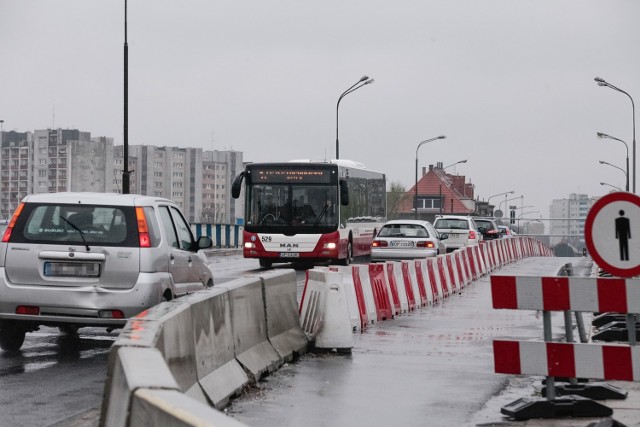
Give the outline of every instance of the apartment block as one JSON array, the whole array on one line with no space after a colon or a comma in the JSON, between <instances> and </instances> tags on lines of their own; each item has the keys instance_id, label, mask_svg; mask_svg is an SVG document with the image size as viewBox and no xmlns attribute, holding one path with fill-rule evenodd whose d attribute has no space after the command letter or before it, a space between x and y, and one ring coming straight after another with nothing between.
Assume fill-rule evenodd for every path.
<instances>
[{"instance_id":1,"label":"apartment block","mask_svg":"<svg viewBox=\"0 0 640 427\"><path fill-rule=\"evenodd\" d=\"M10 217L23 197L29 194L73 191L78 192L122 192L122 181L125 163L123 146L114 146L112 137L91 137L91 133L72 129L47 129L30 132L0 132L0 219L6 219ZM180 207L190 222L219 223L237 223L243 212L243 200L231 199L231 182L243 169L242 153L237 151L204 151L200 148L162 147L147 145L129 145L127 164L129 173L129 192L172 199Z\"/></svg>"},{"instance_id":2,"label":"apartment block","mask_svg":"<svg viewBox=\"0 0 640 427\"><path fill-rule=\"evenodd\" d=\"M581 194L571 193L568 198L553 200L550 207L550 244L553 246L561 242L566 242L578 248L584 246L584 227L587 215L590 209L598 198L596 197L590 197L586 194Z\"/></svg>"}]
</instances>

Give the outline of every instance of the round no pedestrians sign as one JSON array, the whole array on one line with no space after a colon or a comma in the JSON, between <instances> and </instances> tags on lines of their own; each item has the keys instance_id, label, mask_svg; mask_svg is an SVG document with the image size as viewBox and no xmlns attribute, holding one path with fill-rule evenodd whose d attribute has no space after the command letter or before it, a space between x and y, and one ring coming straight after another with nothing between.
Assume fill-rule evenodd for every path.
<instances>
[{"instance_id":1,"label":"round no pedestrians sign","mask_svg":"<svg viewBox=\"0 0 640 427\"><path fill-rule=\"evenodd\" d=\"M640 275L640 197L634 194L625 192L616 192L607 195L599 199L592 207L587 216L585 226L585 238L587 247L592 257L598 265L610 273L622 277L632 277Z\"/></svg>"}]
</instances>

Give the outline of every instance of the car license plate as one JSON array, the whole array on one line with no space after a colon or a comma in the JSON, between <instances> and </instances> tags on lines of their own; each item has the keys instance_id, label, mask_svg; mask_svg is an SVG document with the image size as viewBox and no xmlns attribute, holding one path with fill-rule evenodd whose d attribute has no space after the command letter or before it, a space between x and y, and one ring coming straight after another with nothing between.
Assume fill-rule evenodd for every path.
<instances>
[{"instance_id":1,"label":"car license plate","mask_svg":"<svg viewBox=\"0 0 640 427\"><path fill-rule=\"evenodd\" d=\"M299 258L299 253L295 252L283 252L279 254L281 258Z\"/></svg>"},{"instance_id":2,"label":"car license plate","mask_svg":"<svg viewBox=\"0 0 640 427\"><path fill-rule=\"evenodd\" d=\"M390 244L391 247L413 247L414 245L415 244L411 241L391 241Z\"/></svg>"},{"instance_id":3,"label":"car license plate","mask_svg":"<svg viewBox=\"0 0 640 427\"><path fill-rule=\"evenodd\" d=\"M44 262L44 276L49 277L79 277L96 278L100 276L100 263L82 263L60 262Z\"/></svg>"}]
</instances>

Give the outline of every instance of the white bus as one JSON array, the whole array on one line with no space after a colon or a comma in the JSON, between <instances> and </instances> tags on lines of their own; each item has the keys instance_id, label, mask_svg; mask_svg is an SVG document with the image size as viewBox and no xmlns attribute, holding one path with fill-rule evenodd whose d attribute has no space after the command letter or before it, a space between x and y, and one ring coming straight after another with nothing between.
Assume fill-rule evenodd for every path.
<instances>
[{"instance_id":1,"label":"white bus","mask_svg":"<svg viewBox=\"0 0 640 427\"><path fill-rule=\"evenodd\" d=\"M243 254L245 258L258 258L262 268L270 268L274 262L288 262L295 261L322 262L326 261L348 265L355 256L369 255L373 238L385 220L386 210L386 179L384 174L368 170L360 163L344 160L335 160L331 162L296 161L279 163L250 163L234 181L232 188L232 197L240 197L243 179L245 184L245 222L243 236Z\"/></svg>"}]
</instances>

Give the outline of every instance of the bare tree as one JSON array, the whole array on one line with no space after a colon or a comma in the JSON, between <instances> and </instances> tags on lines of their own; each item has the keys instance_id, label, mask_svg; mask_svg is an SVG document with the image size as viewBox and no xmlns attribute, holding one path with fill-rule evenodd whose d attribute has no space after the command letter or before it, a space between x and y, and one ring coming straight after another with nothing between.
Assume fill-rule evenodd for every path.
<instances>
[{"instance_id":1,"label":"bare tree","mask_svg":"<svg viewBox=\"0 0 640 427\"><path fill-rule=\"evenodd\" d=\"M400 206L400 203L406 195L406 191L404 186L398 182L391 182L389 191L387 193L387 209L388 207L387 216L387 220L397 219L400 217L398 210Z\"/></svg>"},{"instance_id":2,"label":"bare tree","mask_svg":"<svg viewBox=\"0 0 640 427\"><path fill-rule=\"evenodd\" d=\"M223 209L207 208L202 208L200 215L200 223L207 224L219 224L224 223L225 219L225 214Z\"/></svg>"}]
</instances>

